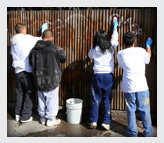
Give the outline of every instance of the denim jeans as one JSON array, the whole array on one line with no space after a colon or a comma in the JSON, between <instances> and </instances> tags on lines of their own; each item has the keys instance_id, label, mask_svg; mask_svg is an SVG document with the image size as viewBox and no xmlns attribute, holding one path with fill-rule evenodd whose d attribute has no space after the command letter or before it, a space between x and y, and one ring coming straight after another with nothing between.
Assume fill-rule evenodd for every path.
<instances>
[{"instance_id":1,"label":"denim jeans","mask_svg":"<svg viewBox=\"0 0 164 143\"><path fill-rule=\"evenodd\" d=\"M133 137L137 137L138 135L138 133L136 125L136 119L135 112L138 106L138 109L140 113L142 120L144 130L143 135L147 137L151 137L153 136L153 132L151 119L150 110L149 94L149 90L146 91L142 92L129 93L125 93L125 100L127 108L127 110L128 126L127 133L128 135Z\"/></svg>"},{"instance_id":2,"label":"denim jeans","mask_svg":"<svg viewBox=\"0 0 164 143\"><path fill-rule=\"evenodd\" d=\"M96 122L97 124L98 118L98 112L102 97L103 99L104 114L103 123L106 124L110 124L111 120L111 108L112 92L114 80L113 74L109 73L107 74L94 74L92 77L91 87L92 89L91 106L90 119L91 123L94 122Z\"/></svg>"}]
</instances>

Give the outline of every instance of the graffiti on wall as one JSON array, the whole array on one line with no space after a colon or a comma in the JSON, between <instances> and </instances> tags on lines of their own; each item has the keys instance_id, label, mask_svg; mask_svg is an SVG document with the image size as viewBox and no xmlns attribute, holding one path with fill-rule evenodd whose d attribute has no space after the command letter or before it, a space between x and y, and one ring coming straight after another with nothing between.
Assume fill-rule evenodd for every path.
<instances>
[{"instance_id":1,"label":"graffiti on wall","mask_svg":"<svg viewBox=\"0 0 164 143\"><path fill-rule=\"evenodd\" d=\"M118 27L121 27L122 23L124 25L128 23L129 23L129 27L130 31L136 34L137 35L142 35L142 28L139 27L139 24L133 23L132 25L132 17L130 17L124 20L124 16L120 16L118 13L114 13L110 16L110 20L111 19L115 16L119 18L118 21Z\"/></svg>"},{"instance_id":2,"label":"graffiti on wall","mask_svg":"<svg viewBox=\"0 0 164 143\"><path fill-rule=\"evenodd\" d=\"M120 16L118 13L114 13L108 17L111 19L115 16L118 17L118 28L122 27L121 26L121 25L125 25L128 24L129 26L129 30L137 35L142 35L142 28L139 27L139 24L133 23L132 25L132 17L130 17L126 19L125 20L124 16ZM87 18L83 15L79 14L74 14L68 17L64 20L63 20L59 18L58 19L54 21L54 23L51 22L47 20L45 20L45 23L48 23L50 25L57 25L53 28L55 28L55 30L59 30L60 28L64 28L64 22L66 23L73 18L78 17L85 19ZM56 33L59 34L60 34L60 32ZM110 25L110 20L109 23Z\"/></svg>"}]
</instances>

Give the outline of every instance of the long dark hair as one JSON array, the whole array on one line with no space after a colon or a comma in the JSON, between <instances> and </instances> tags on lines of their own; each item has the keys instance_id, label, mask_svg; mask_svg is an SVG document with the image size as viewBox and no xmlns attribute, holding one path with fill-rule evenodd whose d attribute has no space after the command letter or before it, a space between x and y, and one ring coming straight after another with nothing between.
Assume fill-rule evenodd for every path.
<instances>
[{"instance_id":1,"label":"long dark hair","mask_svg":"<svg viewBox=\"0 0 164 143\"><path fill-rule=\"evenodd\" d=\"M97 46L101 47L100 48L102 53L103 53L107 50L110 50L108 51L112 52L112 47L110 41L109 41L107 33L103 30L99 30L96 34L93 41L93 48L95 48Z\"/></svg>"}]
</instances>

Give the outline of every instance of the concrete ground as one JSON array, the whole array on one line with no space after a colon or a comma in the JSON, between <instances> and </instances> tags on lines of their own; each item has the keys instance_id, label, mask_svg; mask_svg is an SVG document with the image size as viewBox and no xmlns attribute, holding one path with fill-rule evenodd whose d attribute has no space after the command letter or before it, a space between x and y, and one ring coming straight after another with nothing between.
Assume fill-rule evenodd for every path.
<instances>
[{"instance_id":1,"label":"concrete ground","mask_svg":"<svg viewBox=\"0 0 164 143\"><path fill-rule=\"evenodd\" d=\"M7 136L10 137L126 137L127 121L126 112L124 111L112 111L112 115L111 130L107 131L101 127L101 125L102 115L100 114L98 125L97 129L89 129L89 124L90 126L89 119L89 114L88 110L87 110L83 112L83 117L82 122L81 124L73 125L75 124L70 124L67 122L67 118L64 109L59 111L57 118L61 119L61 123L58 126L48 127L39 123L39 117L35 109L32 116L33 116L34 120L28 123L21 124L15 121L14 118L14 108L12 107L8 107L7 120ZM142 135L143 129L142 122L138 113L136 113L137 121L137 128L139 132L139 137L143 137ZM152 117L153 123L154 137L158 137L157 136L156 116Z\"/></svg>"}]
</instances>

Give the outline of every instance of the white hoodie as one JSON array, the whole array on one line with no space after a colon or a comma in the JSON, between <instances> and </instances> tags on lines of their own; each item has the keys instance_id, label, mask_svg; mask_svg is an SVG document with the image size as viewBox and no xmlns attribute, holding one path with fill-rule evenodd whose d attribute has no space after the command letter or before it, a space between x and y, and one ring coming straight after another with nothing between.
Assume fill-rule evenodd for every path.
<instances>
[{"instance_id":1,"label":"white hoodie","mask_svg":"<svg viewBox=\"0 0 164 143\"><path fill-rule=\"evenodd\" d=\"M23 71L32 72L32 68L29 64L29 53L32 48L33 48L37 41L43 39L40 37L34 37L28 34L24 35L25 34L18 34L14 35L10 40L11 46L10 54L12 55L13 61L12 65L15 69L15 73L18 73Z\"/></svg>"},{"instance_id":2,"label":"white hoodie","mask_svg":"<svg viewBox=\"0 0 164 143\"><path fill-rule=\"evenodd\" d=\"M88 55L90 59L94 59L94 67L93 65L94 74L101 73L113 73L114 71L114 56L113 56L115 48L118 46L118 34L117 30L114 30L112 35L111 39L110 43L111 41L112 49L113 49L111 53L109 50L107 50L104 52L104 55L101 51L100 47L98 46L97 45L94 50L94 48L91 48L88 54Z\"/></svg>"}]
</instances>

